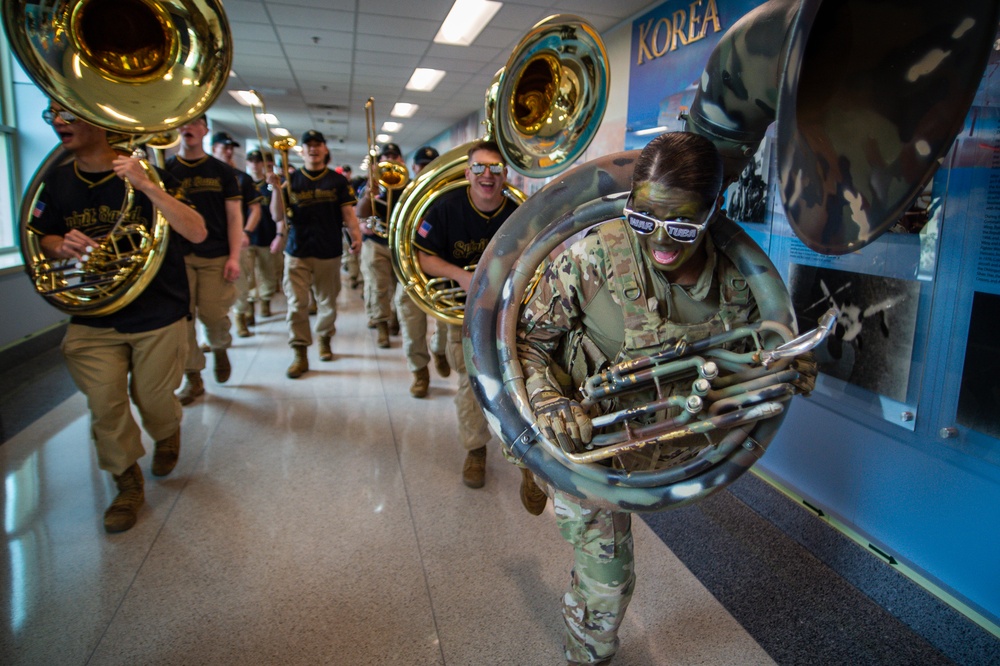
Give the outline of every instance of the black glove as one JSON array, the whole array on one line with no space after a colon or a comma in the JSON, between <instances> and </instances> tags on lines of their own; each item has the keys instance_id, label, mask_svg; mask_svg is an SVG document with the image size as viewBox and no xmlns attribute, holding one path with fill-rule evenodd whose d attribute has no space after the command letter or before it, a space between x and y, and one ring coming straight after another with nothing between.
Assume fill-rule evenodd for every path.
<instances>
[{"instance_id":1,"label":"black glove","mask_svg":"<svg viewBox=\"0 0 1000 666\"><path fill-rule=\"evenodd\" d=\"M567 398L554 391L541 391L531 397L530 401L535 413L538 426L547 438L556 441L562 450L568 453L575 453L583 450L585 445L592 440L592 423L578 403Z\"/></svg>"}]
</instances>

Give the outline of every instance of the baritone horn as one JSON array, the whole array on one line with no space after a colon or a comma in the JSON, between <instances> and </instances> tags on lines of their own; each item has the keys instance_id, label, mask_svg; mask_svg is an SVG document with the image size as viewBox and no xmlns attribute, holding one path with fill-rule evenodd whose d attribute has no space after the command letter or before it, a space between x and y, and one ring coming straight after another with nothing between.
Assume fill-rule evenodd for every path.
<instances>
[{"instance_id":1,"label":"baritone horn","mask_svg":"<svg viewBox=\"0 0 1000 666\"><path fill-rule=\"evenodd\" d=\"M963 0L952 2L897 0L875 3L858 0L770 0L748 13L728 30L708 60L687 119L687 130L712 140L722 154L727 181L737 178L776 119L779 187L789 223L802 242L824 254L841 254L865 246L893 224L930 179L962 126L981 80L995 38L1000 3ZM797 354L825 333L821 329L797 338L790 296L771 260L736 223L719 214L708 227L718 251L728 256L746 279L766 326L751 333L763 343L749 364L715 341L692 356L681 350L663 349L670 358L643 357L584 381L579 399L598 402L607 388L625 383L662 361L686 363L708 376L700 359L726 360L739 378L689 382L684 398L719 398L723 405L679 416L669 412L676 422L648 437L619 413L596 417L602 425L620 424L618 435L572 458L542 434L527 396L515 342L520 310L532 273L565 239L620 215L639 150L600 157L559 176L515 212L487 248L472 281L463 342L470 381L489 422L510 454L546 483L592 505L618 511L649 512L677 507L707 496L737 479L765 453L784 417L786 369L763 363L777 349ZM696 446L676 447L673 440L713 430L719 435ZM828 330L835 312L824 320Z\"/></svg>"},{"instance_id":2,"label":"baritone horn","mask_svg":"<svg viewBox=\"0 0 1000 666\"><path fill-rule=\"evenodd\" d=\"M221 93L231 68L232 50L228 22L219 0L3 0L4 27L14 52L31 79L50 97L82 119L116 134L131 137L130 148L144 137L168 132L203 113ZM53 260L42 252L39 235L28 226L47 174L70 156L58 146L43 162L27 188L21 204L21 249L27 272L39 294L57 308L71 315L100 316L112 313L132 302L152 280L162 262L170 227L157 209L152 228L124 223L135 191L126 181L126 196L116 226L81 266L74 261ZM163 186L154 169L143 159L143 168L153 181Z\"/></svg>"},{"instance_id":3,"label":"baritone horn","mask_svg":"<svg viewBox=\"0 0 1000 666\"><path fill-rule=\"evenodd\" d=\"M388 219L391 215L393 210L392 199L394 193L403 189L409 181L409 173L406 166L398 163L386 160L378 162L378 146L374 143L375 131L375 121L374 98L370 96L365 104L367 138L369 144L368 167L369 180L367 188L371 209L371 215L364 220L368 227L379 238L388 238ZM375 206L378 186L384 189L386 193L386 220L381 219L377 214L377 210Z\"/></svg>"},{"instance_id":4,"label":"baritone horn","mask_svg":"<svg viewBox=\"0 0 1000 666\"><path fill-rule=\"evenodd\" d=\"M505 161L513 170L527 177L546 178L567 169L586 150L596 133L606 109L609 75L605 45L594 27L583 19L572 15L554 15L536 24L518 43L504 67L496 73L485 95L485 133L481 140L495 140ZM420 224L430 207L442 194L467 185L464 174L472 142L456 147L427 165L402 194L389 222L389 247L395 273L416 304L427 313L456 326L463 323L466 294L453 281L429 278L420 268L413 242ZM504 195L520 204L528 197L509 184Z\"/></svg>"}]
</instances>

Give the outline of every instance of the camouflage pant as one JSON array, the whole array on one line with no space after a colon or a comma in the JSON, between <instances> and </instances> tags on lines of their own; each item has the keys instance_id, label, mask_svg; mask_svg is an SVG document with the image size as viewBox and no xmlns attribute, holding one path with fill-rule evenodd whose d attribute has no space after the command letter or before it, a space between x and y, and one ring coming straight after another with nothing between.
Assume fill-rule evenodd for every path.
<instances>
[{"instance_id":1,"label":"camouflage pant","mask_svg":"<svg viewBox=\"0 0 1000 666\"><path fill-rule=\"evenodd\" d=\"M619 644L617 634L633 592L634 585L633 548L630 514L580 505L573 497L555 489L552 494L557 523L564 539L574 547L574 562L570 586L563 599L563 614L566 627L565 652L567 660L582 663L596 662L614 656Z\"/></svg>"}]
</instances>

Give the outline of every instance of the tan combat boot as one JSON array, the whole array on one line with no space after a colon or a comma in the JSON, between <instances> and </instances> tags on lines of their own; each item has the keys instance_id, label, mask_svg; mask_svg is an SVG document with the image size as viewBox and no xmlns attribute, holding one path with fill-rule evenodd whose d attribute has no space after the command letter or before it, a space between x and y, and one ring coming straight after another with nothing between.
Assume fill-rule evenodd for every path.
<instances>
[{"instance_id":1,"label":"tan combat boot","mask_svg":"<svg viewBox=\"0 0 1000 666\"><path fill-rule=\"evenodd\" d=\"M243 338L249 337L253 334L248 330L247 315L238 312L235 317L236 323L236 333L238 337Z\"/></svg>"},{"instance_id":2,"label":"tan combat boot","mask_svg":"<svg viewBox=\"0 0 1000 666\"><path fill-rule=\"evenodd\" d=\"M261 303L261 314L262 318L268 318L272 316L270 305L270 300L262 300Z\"/></svg>"},{"instance_id":3,"label":"tan combat boot","mask_svg":"<svg viewBox=\"0 0 1000 666\"><path fill-rule=\"evenodd\" d=\"M432 354L436 371L440 377L445 378L450 375L451 369L446 355L444 354L433 353Z\"/></svg>"},{"instance_id":4,"label":"tan combat boot","mask_svg":"<svg viewBox=\"0 0 1000 666\"><path fill-rule=\"evenodd\" d=\"M255 305L252 301L249 304L249 312L245 316L246 326L250 327L254 327L256 322L255 319Z\"/></svg>"},{"instance_id":5,"label":"tan combat boot","mask_svg":"<svg viewBox=\"0 0 1000 666\"><path fill-rule=\"evenodd\" d=\"M529 513L536 516L541 514L544 510L547 502L547 497L543 490L536 483L532 472L526 468L521 468L522 478L520 489L520 498L523 506Z\"/></svg>"},{"instance_id":6,"label":"tan combat boot","mask_svg":"<svg viewBox=\"0 0 1000 666\"><path fill-rule=\"evenodd\" d=\"M423 398L427 396L429 389L429 384L430 378L428 369L425 367L413 372L413 381L410 388L411 395L416 398Z\"/></svg>"},{"instance_id":7,"label":"tan combat boot","mask_svg":"<svg viewBox=\"0 0 1000 666\"><path fill-rule=\"evenodd\" d=\"M380 348L390 348L389 333L388 322L377 322L376 327L378 336L377 339L377 346Z\"/></svg>"},{"instance_id":8,"label":"tan combat boot","mask_svg":"<svg viewBox=\"0 0 1000 666\"><path fill-rule=\"evenodd\" d=\"M216 381L221 384L227 382L231 375L231 366L226 349L218 349L213 352L215 361L214 366L214 373Z\"/></svg>"},{"instance_id":9,"label":"tan combat boot","mask_svg":"<svg viewBox=\"0 0 1000 666\"><path fill-rule=\"evenodd\" d=\"M155 442L154 454L151 469L153 475L158 476L167 476L175 467L179 457L179 452L181 443L180 438L180 428L174 434L164 439Z\"/></svg>"},{"instance_id":10,"label":"tan combat boot","mask_svg":"<svg viewBox=\"0 0 1000 666\"><path fill-rule=\"evenodd\" d=\"M185 373L185 381L179 392L176 394L181 404L186 406L190 404L197 398L205 393L205 388L199 371Z\"/></svg>"},{"instance_id":11,"label":"tan combat boot","mask_svg":"<svg viewBox=\"0 0 1000 666\"><path fill-rule=\"evenodd\" d=\"M331 336L321 336L319 339L319 359L322 361L333 361L333 355L331 347Z\"/></svg>"},{"instance_id":12,"label":"tan combat boot","mask_svg":"<svg viewBox=\"0 0 1000 666\"><path fill-rule=\"evenodd\" d=\"M286 374L289 378L297 378L309 370L307 351L307 347L300 345L292 347L295 357L292 363L287 369Z\"/></svg>"},{"instance_id":13,"label":"tan combat boot","mask_svg":"<svg viewBox=\"0 0 1000 666\"><path fill-rule=\"evenodd\" d=\"M482 447L469 451L463 467L463 482L467 487L474 488L483 488L485 481L485 472L487 447Z\"/></svg>"},{"instance_id":14,"label":"tan combat boot","mask_svg":"<svg viewBox=\"0 0 1000 666\"><path fill-rule=\"evenodd\" d=\"M120 475L112 475L119 492L104 514L104 526L106 531L110 533L122 532L129 529L135 524L137 517L137 512L144 502L144 480L138 463L134 463Z\"/></svg>"}]
</instances>

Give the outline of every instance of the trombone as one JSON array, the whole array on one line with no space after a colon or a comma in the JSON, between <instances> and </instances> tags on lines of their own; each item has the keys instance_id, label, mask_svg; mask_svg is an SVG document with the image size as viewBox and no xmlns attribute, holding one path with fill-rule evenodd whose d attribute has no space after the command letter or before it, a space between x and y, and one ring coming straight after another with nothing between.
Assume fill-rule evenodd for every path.
<instances>
[{"instance_id":1,"label":"trombone","mask_svg":"<svg viewBox=\"0 0 1000 666\"><path fill-rule=\"evenodd\" d=\"M392 210L392 198L394 190L399 190L405 187L409 179L409 174L406 166L390 161L378 162L378 149L373 140L375 133L374 98L370 96L365 104L367 138L369 146L368 165L369 182L367 187L371 208L371 215L364 220L369 229L377 236L384 239L388 238L388 223ZM376 184L386 189L386 220L379 218L376 212Z\"/></svg>"},{"instance_id":2,"label":"trombone","mask_svg":"<svg viewBox=\"0 0 1000 666\"><path fill-rule=\"evenodd\" d=\"M289 161L289 152L297 143L295 139L290 137L271 138L271 132L266 107L263 96L257 90L249 90L250 95L260 104L250 104L256 136L261 147L267 146L273 151L277 151L282 155L283 198L284 196L285 222L290 225L293 211L291 205L293 198L290 182ZM258 115L254 109L258 105L264 126L263 135L258 120Z\"/></svg>"}]
</instances>

